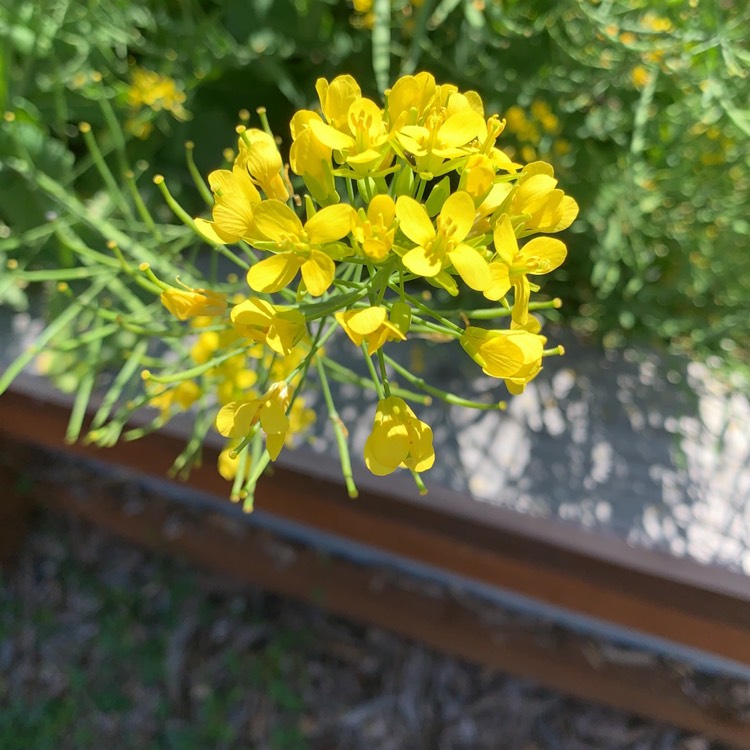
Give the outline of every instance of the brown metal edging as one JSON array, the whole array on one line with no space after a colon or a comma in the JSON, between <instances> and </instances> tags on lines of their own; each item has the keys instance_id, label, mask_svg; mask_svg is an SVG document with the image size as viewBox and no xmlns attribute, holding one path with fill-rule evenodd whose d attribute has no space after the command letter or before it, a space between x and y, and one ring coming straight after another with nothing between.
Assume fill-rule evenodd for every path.
<instances>
[{"instance_id":1,"label":"brown metal edging","mask_svg":"<svg viewBox=\"0 0 750 750\"><path fill-rule=\"evenodd\" d=\"M504 632L458 600L436 598L417 591L403 589L361 565L320 555L316 550L278 540L265 531L232 522L223 516L189 518L175 501L147 503L134 512L110 496L95 496L83 501L71 488L38 484L34 493L37 499L53 509L74 515L122 538L160 553L187 559L233 579L305 601L344 616L393 631L437 649L504 672L537 680L540 684L570 695L646 716L740 746L750 746L750 726L723 715L720 708L697 704L686 697L675 680L652 670L621 664L596 664L575 642L550 642L525 632ZM176 512L180 518L175 528L172 517Z\"/></svg>"},{"instance_id":2,"label":"brown metal edging","mask_svg":"<svg viewBox=\"0 0 750 750\"><path fill-rule=\"evenodd\" d=\"M311 476L311 470L283 467L261 481L256 506L274 516L407 558L481 583L504 589L545 603L745 664L750 665L750 581L744 576L683 559L628 547L622 540L602 538L547 519L529 519L439 490L416 502L367 489L356 502L346 498L339 483L324 476ZM10 391L0 398L0 431L12 439L92 457L162 478L181 448L180 438L160 433L104 451L78 444L66 447L63 439L69 411L64 407ZM216 452L209 448L203 466L192 472L189 487L225 498L228 487L215 471ZM651 569L643 561L653 561Z\"/></svg>"}]
</instances>

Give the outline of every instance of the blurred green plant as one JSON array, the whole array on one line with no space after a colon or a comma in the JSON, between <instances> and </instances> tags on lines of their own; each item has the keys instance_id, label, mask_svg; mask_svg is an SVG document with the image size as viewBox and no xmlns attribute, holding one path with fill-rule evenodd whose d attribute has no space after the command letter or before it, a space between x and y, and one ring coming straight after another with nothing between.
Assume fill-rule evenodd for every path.
<instances>
[{"instance_id":1,"label":"blurred green plant","mask_svg":"<svg viewBox=\"0 0 750 750\"><path fill-rule=\"evenodd\" d=\"M416 8L405 2L358 2L358 25L370 28L376 70L408 72L418 65L458 84L475 87L492 107L508 117L508 130L515 134L517 151L527 160L535 154L552 162L581 205L581 216L572 229L570 260L547 288L555 293L568 288L564 315L577 328L617 347L636 337L665 341L674 348L746 368L750 362L750 279L748 255L750 188L750 82L749 9L733 0L676 2L570 0L554 3L513 0L426 0ZM377 43L385 28L392 42L387 48Z\"/></svg>"}]
</instances>

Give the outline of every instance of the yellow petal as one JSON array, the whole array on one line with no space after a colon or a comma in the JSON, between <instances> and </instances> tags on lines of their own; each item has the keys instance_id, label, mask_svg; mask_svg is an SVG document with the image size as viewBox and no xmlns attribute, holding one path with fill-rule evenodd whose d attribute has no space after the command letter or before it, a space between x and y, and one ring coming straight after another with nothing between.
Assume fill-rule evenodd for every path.
<instances>
[{"instance_id":1,"label":"yellow petal","mask_svg":"<svg viewBox=\"0 0 750 750\"><path fill-rule=\"evenodd\" d=\"M557 182L554 178L547 174L535 174L520 184L514 196L513 204L518 213L525 213L528 206L533 203L546 197L551 191L555 189Z\"/></svg>"},{"instance_id":2,"label":"yellow petal","mask_svg":"<svg viewBox=\"0 0 750 750\"><path fill-rule=\"evenodd\" d=\"M384 129L381 110L376 103L369 99L365 98L361 98L351 104L347 114L350 132L363 134L367 140L371 141L380 137L384 133Z\"/></svg>"},{"instance_id":3,"label":"yellow petal","mask_svg":"<svg viewBox=\"0 0 750 750\"><path fill-rule=\"evenodd\" d=\"M253 177L263 182L266 178L279 173L282 168L282 158L272 137L262 131L255 129L245 131L244 137L240 139L240 158L244 165ZM250 145L245 143L245 137L250 141Z\"/></svg>"},{"instance_id":4,"label":"yellow petal","mask_svg":"<svg viewBox=\"0 0 750 750\"><path fill-rule=\"evenodd\" d=\"M514 301L512 311L512 320L516 323L522 326L526 324L528 320L528 307L530 299L530 286L528 278L524 275L522 275L512 280L512 284L514 292Z\"/></svg>"},{"instance_id":5,"label":"yellow petal","mask_svg":"<svg viewBox=\"0 0 750 750\"><path fill-rule=\"evenodd\" d=\"M396 208L393 200L388 194L377 194L371 201L367 210L367 216L370 222L387 227L393 223L396 215Z\"/></svg>"},{"instance_id":6,"label":"yellow petal","mask_svg":"<svg viewBox=\"0 0 750 750\"><path fill-rule=\"evenodd\" d=\"M369 307L364 309L351 311L347 321L348 325L356 334L365 336L374 332L385 322L388 313L384 307Z\"/></svg>"},{"instance_id":7,"label":"yellow petal","mask_svg":"<svg viewBox=\"0 0 750 750\"><path fill-rule=\"evenodd\" d=\"M332 259L322 252L313 249L309 259L302 264L301 269L302 276L306 287L309 293L313 296L319 296L325 293L332 283L335 273L335 265Z\"/></svg>"},{"instance_id":8,"label":"yellow petal","mask_svg":"<svg viewBox=\"0 0 750 750\"><path fill-rule=\"evenodd\" d=\"M292 209L284 203L275 199L270 199L260 203L255 207L253 219L256 230L264 237L270 240L279 242L288 238L299 240L302 236L303 228L299 219Z\"/></svg>"},{"instance_id":9,"label":"yellow petal","mask_svg":"<svg viewBox=\"0 0 750 750\"><path fill-rule=\"evenodd\" d=\"M435 459L435 454L433 444L433 433L430 427L425 422L415 419L413 422L413 432L410 455L405 461L406 466L414 471L419 472L427 471L433 466Z\"/></svg>"},{"instance_id":10,"label":"yellow petal","mask_svg":"<svg viewBox=\"0 0 750 750\"><path fill-rule=\"evenodd\" d=\"M498 301L504 297L510 289L511 285L509 273L509 267L503 263L497 262L491 262L489 266L491 280L490 284L483 292L484 297L493 301Z\"/></svg>"},{"instance_id":11,"label":"yellow petal","mask_svg":"<svg viewBox=\"0 0 750 750\"><path fill-rule=\"evenodd\" d=\"M315 138L325 146L333 150L342 151L348 150L354 147L355 142L352 137L321 121L315 120L310 120L309 126Z\"/></svg>"},{"instance_id":12,"label":"yellow petal","mask_svg":"<svg viewBox=\"0 0 750 750\"><path fill-rule=\"evenodd\" d=\"M408 431L404 424L389 419L380 424L375 426L365 445L369 444L369 452L376 461L384 466L398 467L408 455L410 446Z\"/></svg>"},{"instance_id":13,"label":"yellow petal","mask_svg":"<svg viewBox=\"0 0 750 750\"><path fill-rule=\"evenodd\" d=\"M518 253L518 246L514 231L509 217L506 213L497 224L494 231L494 243L495 249L501 261L510 267Z\"/></svg>"},{"instance_id":14,"label":"yellow petal","mask_svg":"<svg viewBox=\"0 0 750 750\"><path fill-rule=\"evenodd\" d=\"M424 206L409 196L400 196L396 203L396 215L399 220L401 229L408 238L419 245L425 245L436 236L435 230Z\"/></svg>"},{"instance_id":15,"label":"yellow petal","mask_svg":"<svg viewBox=\"0 0 750 750\"><path fill-rule=\"evenodd\" d=\"M251 267L247 274L247 282L250 287L257 292L270 293L276 292L284 288L293 280L304 260L293 253L283 253L263 260Z\"/></svg>"},{"instance_id":16,"label":"yellow petal","mask_svg":"<svg viewBox=\"0 0 750 750\"><path fill-rule=\"evenodd\" d=\"M392 473L399 466L388 466L381 463L376 459L372 449L371 439L369 437L366 442L364 452L365 464L371 473L377 476L385 476Z\"/></svg>"},{"instance_id":17,"label":"yellow petal","mask_svg":"<svg viewBox=\"0 0 750 750\"><path fill-rule=\"evenodd\" d=\"M299 110L293 116L290 123L290 129L293 140L297 140L305 129L308 128L312 120L317 120L322 122L320 115L314 111L308 110Z\"/></svg>"},{"instance_id":18,"label":"yellow petal","mask_svg":"<svg viewBox=\"0 0 750 750\"><path fill-rule=\"evenodd\" d=\"M459 275L470 288L479 291L487 289L493 283L488 263L476 249L466 244L461 244L448 253L448 257Z\"/></svg>"},{"instance_id":19,"label":"yellow petal","mask_svg":"<svg viewBox=\"0 0 750 750\"><path fill-rule=\"evenodd\" d=\"M349 327L348 321L351 311L346 312L338 312L334 314L337 321L354 344L358 347L363 343L364 337L357 334Z\"/></svg>"},{"instance_id":20,"label":"yellow petal","mask_svg":"<svg viewBox=\"0 0 750 750\"><path fill-rule=\"evenodd\" d=\"M316 90L319 96L322 110L327 120L335 127L341 130L345 129L348 111L352 103L361 97L361 90L355 79L350 75L342 75L337 77L329 84L323 77L316 82Z\"/></svg>"},{"instance_id":21,"label":"yellow petal","mask_svg":"<svg viewBox=\"0 0 750 750\"><path fill-rule=\"evenodd\" d=\"M289 427L289 421L284 408L281 403L273 399L269 399L263 404L259 414L261 426L264 432L268 435L285 433Z\"/></svg>"},{"instance_id":22,"label":"yellow petal","mask_svg":"<svg viewBox=\"0 0 750 750\"><path fill-rule=\"evenodd\" d=\"M269 434L266 438L266 449L272 461L275 461L280 453L284 445L286 436L285 434Z\"/></svg>"},{"instance_id":23,"label":"yellow petal","mask_svg":"<svg viewBox=\"0 0 750 750\"><path fill-rule=\"evenodd\" d=\"M349 234L353 221L356 217L356 212L349 204L337 204L323 208L307 221L304 228L307 233L311 243L321 245L339 240Z\"/></svg>"},{"instance_id":24,"label":"yellow petal","mask_svg":"<svg viewBox=\"0 0 750 750\"><path fill-rule=\"evenodd\" d=\"M451 226L450 237L456 241L462 241L470 232L476 216L476 212L473 201L470 195L462 190L449 196L440 211L440 225L449 224Z\"/></svg>"},{"instance_id":25,"label":"yellow petal","mask_svg":"<svg viewBox=\"0 0 750 750\"><path fill-rule=\"evenodd\" d=\"M218 245L223 245L232 243L237 241L237 237L233 235L222 232L216 224L201 218L196 218L194 223L199 234L203 239L211 244Z\"/></svg>"},{"instance_id":26,"label":"yellow petal","mask_svg":"<svg viewBox=\"0 0 750 750\"><path fill-rule=\"evenodd\" d=\"M275 313L273 306L264 300L257 298L250 298L234 306L230 314L231 323L241 326L267 327L270 323Z\"/></svg>"},{"instance_id":27,"label":"yellow petal","mask_svg":"<svg viewBox=\"0 0 750 750\"><path fill-rule=\"evenodd\" d=\"M523 363L523 356L521 350L506 338L502 339L498 338L494 340L482 349L481 354L484 361L481 367L485 373L493 377L503 378L511 376L516 373Z\"/></svg>"},{"instance_id":28,"label":"yellow petal","mask_svg":"<svg viewBox=\"0 0 750 750\"><path fill-rule=\"evenodd\" d=\"M290 149L290 167L294 173L302 176L308 189L317 202L322 205L326 205L336 202L338 198L335 187L331 161L331 150L316 140L309 128L304 128L294 141Z\"/></svg>"},{"instance_id":29,"label":"yellow petal","mask_svg":"<svg viewBox=\"0 0 750 750\"><path fill-rule=\"evenodd\" d=\"M534 262L529 267L527 272L536 275L548 273L560 266L566 258L567 252L565 244L561 241L551 237L538 237L529 241L521 250L521 256L525 262Z\"/></svg>"},{"instance_id":30,"label":"yellow petal","mask_svg":"<svg viewBox=\"0 0 750 750\"><path fill-rule=\"evenodd\" d=\"M305 334L305 316L297 310L284 310L277 312L273 319L266 338L266 342L271 349L284 356L288 356Z\"/></svg>"},{"instance_id":31,"label":"yellow petal","mask_svg":"<svg viewBox=\"0 0 750 750\"><path fill-rule=\"evenodd\" d=\"M564 196L558 209L558 214L557 221L546 231L557 232L567 228L573 223L579 212L579 207L575 200L569 196Z\"/></svg>"},{"instance_id":32,"label":"yellow petal","mask_svg":"<svg viewBox=\"0 0 750 750\"><path fill-rule=\"evenodd\" d=\"M257 400L243 402L233 401L228 403L221 408L216 418L216 428L224 437L242 438L248 434L256 419L261 402Z\"/></svg>"},{"instance_id":33,"label":"yellow petal","mask_svg":"<svg viewBox=\"0 0 750 750\"><path fill-rule=\"evenodd\" d=\"M239 238L249 236L252 230L253 223L254 207L259 204L260 198L250 180L249 176L244 175L251 189L241 189L236 182L220 194L216 193L216 200L212 214L217 229L227 236L233 237L235 241ZM252 191L257 195L257 199L253 198Z\"/></svg>"},{"instance_id":34,"label":"yellow petal","mask_svg":"<svg viewBox=\"0 0 750 750\"><path fill-rule=\"evenodd\" d=\"M405 254L402 259L403 264L408 270L417 275L427 277L431 277L435 276L440 272L442 265L440 259L436 257L435 253L427 253L424 247L419 246L414 248Z\"/></svg>"},{"instance_id":35,"label":"yellow petal","mask_svg":"<svg viewBox=\"0 0 750 750\"><path fill-rule=\"evenodd\" d=\"M485 127L484 117L474 111L467 109L458 112L448 117L438 131L438 138L441 144L448 147L459 147L478 137Z\"/></svg>"}]
</instances>

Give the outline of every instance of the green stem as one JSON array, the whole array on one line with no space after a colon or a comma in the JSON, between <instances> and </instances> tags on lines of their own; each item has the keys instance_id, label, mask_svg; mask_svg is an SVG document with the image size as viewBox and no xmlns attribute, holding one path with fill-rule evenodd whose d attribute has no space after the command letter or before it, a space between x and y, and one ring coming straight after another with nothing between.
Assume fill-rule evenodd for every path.
<instances>
[{"instance_id":1,"label":"green stem","mask_svg":"<svg viewBox=\"0 0 750 750\"><path fill-rule=\"evenodd\" d=\"M384 391L367 349L366 343L362 343L362 350L365 357L365 361L377 394L379 400L385 399Z\"/></svg>"},{"instance_id":2,"label":"green stem","mask_svg":"<svg viewBox=\"0 0 750 750\"><path fill-rule=\"evenodd\" d=\"M201 196L206 204L211 208L214 204L214 200L213 195L203 178L194 161L194 143L188 140L185 144L187 166L191 176Z\"/></svg>"},{"instance_id":3,"label":"green stem","mask_svg":"<svg viewBox=\"0 0 750 750\"><path fill-rule=\"evenodd\" d=\"M254 499L256 486L260 478L271 460L268 452L262 449L262 437L260 433L257 433L252 447L252 467L250 475L239 493L239 499L243 499L243 511L249 513L253 511L254 507Z\"/></svg>"},{"instance_id":4,"label":"green stem","mask_svg":"<svg viewBox=\"0 0 750 750\"><path fill-rule=\"evenodd\" d=\"M98 339L90 345L87 361L88 366L84 374L79 381L66 432L65 441L70 444L76 442L80 435L87 408L89 403L98 372L97 365L102 344L102 339Z\"/></svg>"},{"instance_id":5,"label":"green stem","mask_svg":"<svg viewBox=\"0 0 750 750\"><path fill-rule=\"evenodd\" d=\"M507 317L511 315L511 310L503 307L498 307L494 308L483 308L471 310L463 310L459 308L451 310L447 309L434 310L431 312L442 315L447 315L459 313L467 318L479 320L487 320L499 317ZM560 309L563 301L559 298L555 298L547 301L530 302L528 306L529 311L534 311L550 309Z\"/></svg>"},{"instance_id":6,"label":"green stem","mask_svg":"<svg viewBox=\"0 0 750 750\"><path fill-rule=\"evenodd\" d=\"M190 468L199 461L206 435L213 423L212 409L204 406L196 416L193 425L193 432L185 447L175 460L168 473L170 477L176 476L181 479L187 479Z\"/></svg>"},{"instance_id":7,"label":"green stem","mask_svg":"<svg viewBox=\"0 0 750 750\"><path fill-rule=\"evenodd\" d=\"M9 364L0 378L0 395L5 392L16 376L22 372L43 349L49 341L53 339L80 313L82 308L89 304L106 286L106 280L99 280L94 283L76 300L65 309L37 338L32 345L28 347L14 360Z\"/></svg>"},{"instance_id":8,"label":"green stem","mask_svg":"<svg viewBox=\"0 0 750 750\"><path fill-rule=\"evenodd\" d=\"M403 291L403 297L414 307L425 313L427 315L437 320L442 325L456 332L460 335L463 335L463 329L436 311L432 310L412 295ZM401 295L402 291L397 285L388 285L395 291Z\"/></svg>"},{"instance_id":9,"label":"green stem","mask_svg":"<svg viewBox=\"0 0 750 750\"><path fill-rule=\"evenodd\" d=\"M351 370L329 358L324 357L323 360L330 378L342 383L353 384L365 389L373 390L377 392L377 386L370 380L359 375ZM391 386L391 394L418 403L425 405L429 405L433 402L430 396Z\"/></svg>"},{"instance_id":10,"label":"green stem","mask_svg":"<svg viewBox=\"0 0 750 750\"><path fill-rule=\"evenodd\" d=\"M148 340L143 339L137 342L133 350L127 357L123 366L114 379L95 414L91 424L91 432L101 427L108 417L126 385L130 382L141 362L141 358L148 349Z\"/></svg>"},{"instance_id":11,"label":"green stem","mask_svg":"<svg viewBox=\"0 0 750 750\"><path fill-rule=\"evenodd\" d=\"M103 96L97 98L112 137L121 173L124 174L129 170L125 140L122 129L109 100Z\"/></svg>"},{"instance_id":12,"label":"green stem","mask_svg":"<svg viewBox=\"0 0 750 750\"><path fill-rule=\"evenodd\" d=\"M125 196L105 160L99 148L98 144L88 123L81 123L79 128L96 167L107 187L110 195L121 212L129 220L134 221L135 217L130 206L127 201Z\"/></svg>"},{"instance_id":13,"label":"green stem","mask_svg":"<svg viewBox=\"0 0 750 750\"><path fill-rule=\"evenodd\" d=\"M108 324L96 328L88 329L85 333L77 335L75 339L65 341L59 344L49 347L59 352L66 352L73 351L81 347L89 344L98 339L103 339L120 330L119 325Z\"/></svg>"},{"instance_id":14,"label":"green stem","mask_svg":"<svg viewBox=\"0 0 750 750\"><path fill-rule=\"evenodd\" d=\"M150 231L156 241L160 244L164 241L158 227L141 196L136 184L134 172L127 170L123 174L124 179L137 210L143 221Z\"/></svg>"},{"instance_id":15,"label":"green stem","mask_svg":"<svg viewBox=\"0 0 750 750\"><path fill-rule=\"evenodd\" d=\"M169 375L153 375L150 371L146 370L142 373L143 380L150 380L162 384L167 384L178 383L188 379L192 379L228 360L235 356L245 353L249 347L246 345L233 350L187 370Z\"/></svg>"},{"instance_id":16,"label":"green stem","mask_svg":"<svg viewBox=\"0 0 750 750\"><path fill-rule=\"evenodd\" d=\"M391 397L391 392L386 369L384 355L382 349L378 349L377 354L383 388L386 397Z\"/></svg>"},{"instance_id":17,"label":"green stem","mask_svg":"<svg viewBox=\"0 0 750 750\"><path fill-rule=\"evenodd\" d=\"M415 482L420 495L427 495L428 491L421 477L420 473L410 468L410 471Z\"/></svg>"},{"instance_id":18,"label":"green stem","mask_svg":"<svg viewBox=\"0 0 750 750\"><path fill-rule=\"evenodd\" d=\"M492 403L486 403L465 399L428 384L421 378L413 374L385 354L385 358L390 366L400 375L413 385L450 404L487 411L502 410L506 408L507 404L503 401Z\"/></svg>"},{"instance_id":19,"label":"green stem","mask_svg":"<svg viewBox=\"0 0 750 750\"><path fill-rule=\"evenodd\" d=\"M111 275L112 271L111 267L101 266L91 266L86 267L55 269L30 271L12 271L13 276L18 279L22 279L29 282L48 281L63 281L95 277L106 273Z\"/></svg>"},{"instance_id":20,"label":"green stem","mask_svg":"<svg viewBox=\"0 0 750 750\"><path fill-rule=\"evenodd\" d=\"M348 446L346 430L334 404L322 359L319 358L316 363L324 398L329 414L329 418L333 426L340 459L342 473L349 497L354 499L359 495L354 482Z\"/></svg>"},{"instance_id":21,"label":"green stem","mask_svg":"<svg viewBox=\"0 0 750 750\"><path fill-rule=\"evenodd\" d=\"M248 461L250 460L249 451L243 450L238 453L238 460L236 473L232 483L230 498L231 502L238 502L242 497L242 487L247 470ZM252 504L249 509L244 509L249 511L252 510Z\"/></svg>"}]
</instances>

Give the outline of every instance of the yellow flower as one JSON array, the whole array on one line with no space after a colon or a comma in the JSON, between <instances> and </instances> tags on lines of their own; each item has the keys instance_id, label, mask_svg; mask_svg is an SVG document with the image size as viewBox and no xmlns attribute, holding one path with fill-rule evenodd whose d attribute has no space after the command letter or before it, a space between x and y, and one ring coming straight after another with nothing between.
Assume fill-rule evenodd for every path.
<instances>
[{"instance_id":1,"label":"yellow flower","mask_svg":"<svg viewBox=\"0 0 750 750\"><path fill-rule=\"evenodd\" d=\"M346 204L331 205L320 210L303 225L292 209L280 201L268 200L258 205L254 212L255 244L266 243L273 245L272 251L279 254L259 262L248 271L247 280L250 287L256 291L266 293L277 292L288 285L300 270L307 291L314 296L320 296L331 286L335 272L334 258L339 259L351 250L338 241L349 234L355 214L354 209Z\"/></svg>"},{"instance_id":2,"label":"yellow flower","mask_svg":"<svg viewBox=\"0 0 750 750\"><path fill-rule=\"evenodd\" d=\"M514 395L523 392L525 385L539 373L540 369L546 337L522 329L500 330L488 330L475 327L468 327L460 339L461 345L473 360L479 364L485 374L504 380L507 388Z\"/></svg>"},{"instance_id":3,"label":"yellow flower","mask_svg":"<svg viewBox=\"0 0 750 750\"><path fill-rule=\"evenodd\" d=\"M232 170L216 170L209 175L209 184L214 195L213 223L199 218L194 221L198 230L209 242L216 244L227 244L248 238L252 231L253 223L253 210L261 201L261 197L246 170L235 165Z\"/></svg>"},{"instance_id":4,"label":"yellow flower","mask_svg":"<svg viewBox=\"0 0 750 750\"><path fill-rule=\"evenodd\" d=\"M258 298L251 298L233 307L230 315L235 331L239 334L260 342L264 342L275 352L284 356L288 355L306 333L305 317L299 310L276 306Z\"/></svg>"},{"instance_id":5,"label":"yellow flower","mask_svg":"<svg viewBox=\"0 0 750 750\"><path fill-rule=\"evenodd\" d=\"M511 203L510 213L515 216L524 216L521 237L537 232L558 232L570 226L578 214L578 206L575 200L556 187L557 183L552 166L544 162L533 162L524 167Z\"/></svg>"},{"instance_id":6,"label":"yellow flower","mask_svg":"<svg viewBox=\"0 0 750 750\"><path fill-rule=\"evenodd\" d=\"M363 210L355 217L352 232L365 255L371 260L377 262L383 261L391 251L396 229L396 208L393 199L387 194L374 196L368 207L366 215Z\"/></svg>"},{"instance_id":7,"label":"yellow flower","mask_svg":"<svg viewBox=\"0 0 750 750\"><path fill-rule=\"evenodd\" d=\"M321 109L326 120L333 128L346 133L350 106L361 97L361 90L355 79L350 75L341 75L329 82L323 78L319 78L316 82L316 90L320 99Z\"/></svg>"},{"instance_id":8,"label":"yellow flower","mask_svg":"<svg viewBox=\"0 0 750 750\"><path fill-rule=\"evenodd\" d=\"M478 203L485 199L493 186L495 174L495 166L490 158L484 154L473 154L467 161L461 173L459 189L468 193Z\"/></svg>"},{"instance_id":9,"label":"yellow flower","mask_svg":"<svg viewBox=\"0 0 750 750\"><path fill-rule=\"evenodd\" d=\"M398 397L391 396L379 401L377 408L372 431L366 442L364 452L365 462L371 473L381 476L389 474L401 467L408 468L416 472L425 471L432 467L435 459L432 430L427 424L419 420L404 400Z\"/></svg>"},{"instance_id":10,"label":"yellow flower","mask_svg":"<svg viewBox=\"0 0 750 750\"><path fill-rule=\"evenodd\" d=\"M505 117L508 129L513 133L517 133L526 127L528 121L522 108L516 105L512 105L506 112Z\"/></svg>"},{"instance_id":11,"label":"yellow flower","mask_svg":"<svg viewBox=\"0 0 750 750\"><path fill-rule=\"evenodd\" d=\"M472 153L469 144L480 141L486 129L484 117L469 107L457 111L446 118L442 112L435 114L426 121L425 125L405 125L398 132L396 136L400 146L413 157L416 172L437 175L444 171L443 164L446 159L451 160Z\"/></svg>"},{"instance_id":12,"label":"yellow flower","mask_svg":"<svg viewBox=\"0 0 750 750\"><path fill-rule=\"evenodd\" d=\"M388 133L379 107L371 99L359 98L349 106L345 130L341 130L312 117L309 122L309 127L317 140L341 155L338 159L348 164L359 177L364 177L380 166L388 148Z\"/></svg>"},{"instance_id":13,"label":"yellow flower","mask_svg":"<svg viewBox=\"0 0 750 750\"><path fill-rule=\"evenodd\" d=\"M284 444L286 434L289 429L289 419L286 413L292 395L290 386L285 382L275 382L262 397L246 401L233 401L226 404L219 412L216 419L217 430L225 437L234 438L245 438L258 422L266 435L266 448L273 461L277 458Z\"/></svg>"},{"instance_id":14,"label":"yellow flower","mask_svg":"<svg viewBox=\"0 0 750 750\"><path fill-rule=\"evenodd\" d=\"M149 405L160 410L160 415L163 420L168 416L173 406L177 406L181 410L187 410L201 396L201 389L193 380L186 380L181 382L176 386L169 389L161 387L149 400Z\"/></svg>"},{"instance_id":15,"label":"yellow flower","mask_svg":"<svg viewBox=\"0 0 750 750\"><path fill-rule=\"evenodd\" d=\"M405 334L410 324L411 310L405 303L398 302L393 305L390 321L387 309L382 306L377 306L338 312L334 315L338 322L355 345L360 346L366 341L368 354L372 355L388 341L402 341L406 339Z\"/></svg>"},{"instance_id":16,"label":"yellow flower","mask_svg":"<svg viewBox=\"0 0 750 750\"><path fill-rule=\"evenodd\" d=\"M631 72L631 81L634 87L638 89L644 88L651 80L651 73L644 65L636 65Z\"/></svg>"},{"instance_id":17,"label":"yellow flower","mask_svg":"<svg viewBox=\"0 0 750 750\"><path fill-rule=\"evenodd\" d=\"M531 240L520 249L510 219L506 213L496 225L493 237L497 258L491 262L489 267L492 277L492 284L483 292L485 297L494 301L502 299L512 286L514 290L513 321L521 325L528 321L528 305L531 288L527 275L541 275L551 272L560 266L566 258L567 251L564 243L554 238L546 237L538 237Z\"/></svg>"},{"instance_id":18,"label":"yellow flower","mask_svg":"<svg viewBox=\"0 0 750 750\"><path fill-rule=\"evenodd\" d=\"M283 162L275 142L272 136L259 129L247 129L242 134L239 140L239 150L235 164L248 172L250 176L261 188L267 197L285 201L289 198L289 193L282 177Z\"/></svg>"},{"instance_id":19,"label":"yellow flower","mask_svg":"<svg viewBox=\"0 0 750 750\"><path fill-rule=\"evenodd\" d=\"M196 316L220 316L225 312L227 305L227 299L225 294L202 289L196 289L188 288L184 289L168 288L160 296L161 302L176 318L183 321Z\"/></svg>"},{"instance_id":20,"label":"yellow flower","mask_svg":"<svg viewBox=\"0 0 750 750\"><path fill-rule=\"evenodd\" d=\"M217 463L219 473L226 481L233 481L237 474L240 464L240 456L233 454L233 448L240 443L238 440L232 440L227 443L225 448L220 452ZM252 470L252 462L249 456L245 456L245 463L244 478L248 479Z\"/></svg>"},{"instance_id":21,"label":"yellow flower","mask_svg":"<svg viewBox=\"0 0 750 750\"><path fill-rule=\"evenodd\" d=\"M171 78L136 66L132 72L132 80L128 92L128 102L131 108L137 110L144 106L146 106L155 111L168 110L177 120L186 120L191 116L182 106L186 99L185 93L179 89L176 82Z\"/></svg>"},{"instance_id":22,"label":"yellow flower","mask_svg":"<svg viewBox=\"0 0 750 750\"><path fill-rule=\"evenodd\" d=\"M248 369L246 357L239 355L226 361L208 372L216 379L215 390L218 402L223 405L239 399L245 399L250 395L249 391L257 383L258 375L254 369Z\"/></svg>"},{"instance_id":23,"label":"yellow flower","mask_svg":"<svg viewBox=\"0 0 750 750\"><path fill-rule=\"evenodd\" d=\"M481 291L487 288L491 282L489 264L478 250L464 242L474 223L476 212L472 198L468 193L460 191L451 195L444 204L437 219L437 230L433 225L424 206L408 196L399 196L396 206L396 213L405 237L418 244L403 255L402 261L405 267L414 274L428 278L437 276L441 271L452 265L458 274L470 288Z\"/></svg>"},{"instance_id":24,"label":"yellow flower","mask_svg":"<svg viewBox=\"0 0 750 750\"><path fill-rule=\"evenodd\" d=\"M403 76L396 81L393 86L386 94L386 118L391 133L396 132L406 125L417 125L422 123L427 112L434 101L437 87L433 76L425 71L414 75Z\"/></svg>"},{"instance_id":25,"label":"yellow flower","mask_svg":"<svg viewBox=\"0 0 750 750\"><path fill-rule=\"evenodd\" d=\"M332 163L332 149L319 141L314 135L310 127L310 123L315 120L320 120L319 114L311 111L301 110L294 115L290 124L293 141L290 150L290 167L295 174L302 176L306 186L313 198L321 205L325 206L338 202L340 197L336 194Z\"/></svg>"}]
</instances>

